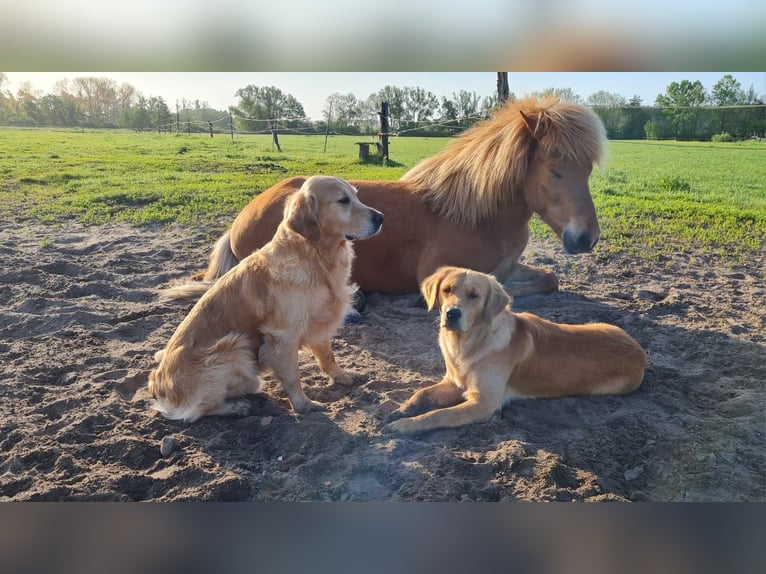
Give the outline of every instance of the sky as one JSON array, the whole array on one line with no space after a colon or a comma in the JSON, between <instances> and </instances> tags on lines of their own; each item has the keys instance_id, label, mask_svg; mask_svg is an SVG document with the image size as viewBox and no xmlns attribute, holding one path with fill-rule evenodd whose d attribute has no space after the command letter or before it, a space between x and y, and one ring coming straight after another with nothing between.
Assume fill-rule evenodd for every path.
<instances>
[{"instance_id":1,"label":"sky","mask_svg":"<svg viewBox=\"0 0 766 574\"><path fill-rule=\"evenodd\" d=\"M118 83L128 82L145 96L161 96L173 111L176 101L186 100L207 102L211 108L224 110L238 102L235 91L248 85L275 86L287 94L293 95L303 106L307 116L313 119L319 119L328 96L336 92L343 94L352 93L360 100L388 85L421 87L437 95L448 97L462 89L486 96L496 92L496 72L6 72L8 82L2 88L14 93L23 82L30 82L34 88L44 93L53 93L55 81L83 76L109 77ZM549 88L570 88L584 99L600 90L618 94L628 99L638 94L645 105L653 104L657 95L665 92L669 84L687 79L692 81L699 80L709 92L715 83L728 73L734 76L745 90L753 86L758 95L766 95L766 72L509 72L510 91L519 96Z\"/></svg>"}]
</instances>

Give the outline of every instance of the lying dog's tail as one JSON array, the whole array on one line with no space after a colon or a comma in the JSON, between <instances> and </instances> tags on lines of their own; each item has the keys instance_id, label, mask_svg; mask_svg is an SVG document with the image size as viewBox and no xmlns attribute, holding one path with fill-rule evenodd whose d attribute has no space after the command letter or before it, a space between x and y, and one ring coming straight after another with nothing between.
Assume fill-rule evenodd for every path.
<instances>
[{"instance_id":1,"label":"lying dog's tail","mask_svg":"<svg viewBox=\"0 0 766 574\"><path fill-rule=\"evenodd\" d=\"M239 263L239 261L234 254L231 247L230 238L230 232L226 232L216 243L211 253L208 267L202 279L205 281L215 281Z\"/></svg>"}]
</instances>

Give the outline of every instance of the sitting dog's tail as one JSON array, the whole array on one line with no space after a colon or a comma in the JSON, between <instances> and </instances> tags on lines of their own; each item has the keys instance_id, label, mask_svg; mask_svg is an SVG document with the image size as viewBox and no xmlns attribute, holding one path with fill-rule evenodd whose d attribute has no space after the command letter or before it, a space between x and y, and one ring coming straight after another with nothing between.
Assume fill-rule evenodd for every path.
<instances>
[{"instance_id":1,"label":"sitting dog's tail","mask_svg":"<svg viewBox=\"0 0 766 574\"><path fill-rule=\"evenodd\" d=\"M159 301L166 302L200 298L220 277L239 263L231 248L230 239L230 233L226 232L216 243L211 251L208 268L204 273L199 273L192 276L191 280L159 291Z\"/></svg>"},{"instance_id":2,"label":"sitting dog's tail","mask_svg":"<svg viewBox=\"0 0 766 574\"><path fill-rule=\"evenodd\" d=\"M158 291L160 301L165 303L175 301L179 301L191 299L198 299L215 284L215 281L188 281Z\"/></svg>"}]
</instances>

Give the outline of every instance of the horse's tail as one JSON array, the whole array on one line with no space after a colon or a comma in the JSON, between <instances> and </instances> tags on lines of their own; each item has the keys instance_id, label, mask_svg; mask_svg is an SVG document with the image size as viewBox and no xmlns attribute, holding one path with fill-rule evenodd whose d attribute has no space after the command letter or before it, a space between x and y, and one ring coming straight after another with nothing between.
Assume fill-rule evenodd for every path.
<instances>
[{"instance_id":1,"label":"horse's tail","mask_svg":"<svg viewBox=\"0 0 766 574\"><path fill-rule=\"evenodd\" d=\"M211 252L208 267L201 279L204 281L214 281L218 279L240 262L234 254L230 242L230 232L226 232L216 243Z\"/></svg>"},{"instance_id":2,"label":"horse's tail","mask_svg":"<svg viewBox=\"0 0 766 574\"><path fill-rule=\"evenodd\" d=\"M160 301L167 302L191 299L197 299L210 289L219 278L239 263L231 248L230 239L230 233L226 232L216 243L211 252L207 271L192 275L191 280L158 291Z\"/></svg>"}]
</instances>

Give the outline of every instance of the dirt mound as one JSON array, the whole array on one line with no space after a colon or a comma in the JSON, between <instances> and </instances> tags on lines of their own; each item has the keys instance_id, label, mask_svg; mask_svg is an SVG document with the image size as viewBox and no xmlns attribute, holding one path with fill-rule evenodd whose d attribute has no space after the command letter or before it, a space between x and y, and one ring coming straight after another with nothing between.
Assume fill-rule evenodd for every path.
<instances>
[{"instance_id":1,"label":"dirt mound","mask_svg":"<svg viewBox=\"0 0 766 574\"><path fill-rule=\"evenodd\" d=\"M154 351L163 347L189 307L158 303L153 289L203 268L213 239L205 233L179 228L138 229L120 225L62 230L35 225L5 224L0 237L0 500L643 500L766 500L765 418L766 330L763 256L739 268L707 268L680 258L661 267L614 258L598 262L594 256L566 257L555 244L534 243L528 262L550 266L560 274L562 292L516 299L514 307L555 321L573 323L604 321L621 326L649 352L649 368L641 389L630 396L515 401L489 422L408 439L381 434L381 419L418 388L436 381L443 373L435 320L413 297L370 296L361 324L345 326L334 341L338 363L360 373L353 389L331 385L309 356L301 356L301 371L308 396L330 403L327 412L296 416L273 381L264 394L251 397L251 415L240 419L206 418L190 426L167 421L147 408L145 384Z\"/></svg>"}]
</instances>

